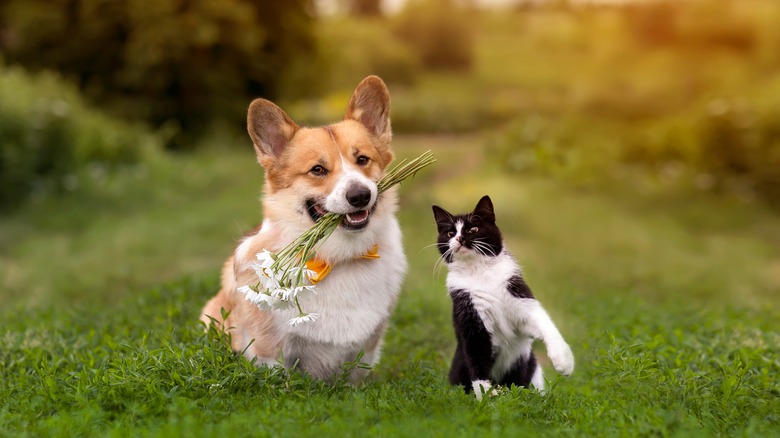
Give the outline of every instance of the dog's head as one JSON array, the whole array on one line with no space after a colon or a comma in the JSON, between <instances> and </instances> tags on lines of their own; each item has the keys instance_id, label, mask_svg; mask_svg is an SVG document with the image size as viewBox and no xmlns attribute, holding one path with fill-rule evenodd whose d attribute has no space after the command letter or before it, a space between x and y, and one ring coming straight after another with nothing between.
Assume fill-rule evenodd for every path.
<instances>
[{"instance_id":1,"label":"dog's head","mask_svg":"<svg viewBox=\"0 0 780 438\"><path fill-rule=\"evenodd\" d=\"M259 162L266 170L265 201L266 213L288 221L299 221L302 216L312 223L328 212L346 215L341 227L346 230L355 232L365 230L377 205L379 196L377 186L393 156L390 146L391 132L389 115L390 101L388 89L379 77L369 76L360 82L351 97L343 121L327 126L314 128L299 127L279 106L265 99L256 99L251 103L248 113L248 130L254 144Z\"/></svg>"}]
</instances>

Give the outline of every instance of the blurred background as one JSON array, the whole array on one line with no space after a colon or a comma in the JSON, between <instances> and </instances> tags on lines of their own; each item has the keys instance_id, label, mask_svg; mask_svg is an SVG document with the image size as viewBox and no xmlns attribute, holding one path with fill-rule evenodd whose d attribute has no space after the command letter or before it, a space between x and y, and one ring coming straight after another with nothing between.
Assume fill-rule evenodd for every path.
<instances>
[{"instance_id":1,"label":"blurred background","mask_svg":"<svg viewBox=\"0 0 780 438\"><path fill-rule=\"evenodd\" d=\"M469 208L485 192L497 197L499 214L519 244L539 251L526 257L541 275L553 257L564 265L548 274L599 276L594 288L629 290L659 281L673 290L699 285L701 296L732 295L742 287L767 298L780 289L780 241L777 212L780 193L780 3L775 0L670 0L666 1L480 0L0 0L0 304L31 305L49 300L109 303L135 290L185 275L213 278L238 237L260 220L257 199L263 178L244 128L247 103L260 96L274 100L300 124L330 123L341 118L353 87L368 74L380 75L391 89L395 148L402 158L433 148L440 161L423 182L431 191L402 191L407 233L426 244L435 237L428 204L435 202L455 210ZM437 255L408 244L411 261L425 260L429 269ZM715 269L719 274L711 288L700 285Z\"/></svg>"}]
</instances>

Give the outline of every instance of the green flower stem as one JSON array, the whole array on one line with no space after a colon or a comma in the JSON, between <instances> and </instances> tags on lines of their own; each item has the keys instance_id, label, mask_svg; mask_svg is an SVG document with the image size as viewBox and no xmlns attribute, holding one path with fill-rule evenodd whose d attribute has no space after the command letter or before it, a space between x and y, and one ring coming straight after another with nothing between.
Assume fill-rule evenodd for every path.
<instances>
[{"instance_id":1,"label":"green flower stem","mask_svg":"<svg viewBox=\"0 0 780 438\"><path fill-rule=\"evenodd\" d=\"M313 257L319 244L333 233L343 219L343 215L332 213L327 213L313 226L279 252L274 267L283 269L284 274L299 260L302 266ZM379 194L400 183L409 177L414 175L420 170L436 161L431 151L427 151L420 156L410 161L403 160L389 170L377 185ZM297 283L300 284L300 276Z\"/></svg>"},{"instance_id":2,"label":"green flower stem","mask_svg":"<svg viewBox=\"0 0 780 438\"><path fill-rule=\"evenodd\" d=\"M333 213L327 213L322 217L310 228L276 254L271 270L282 273L280 283L286 287L293 287L303 284L306 262L314 256L318 247L336 230L343 219L344 215ZM387 171L385 175L377 184L378 192L382 193L410 177L415 175L418 171L436 161L431 151L427 151L420 156L410 161L403 160ZM296 266L300 268L294 280L289 278L290 269ZM304 314L296 296L295 303L300 313Z\"/></svg>"}]
</instances>

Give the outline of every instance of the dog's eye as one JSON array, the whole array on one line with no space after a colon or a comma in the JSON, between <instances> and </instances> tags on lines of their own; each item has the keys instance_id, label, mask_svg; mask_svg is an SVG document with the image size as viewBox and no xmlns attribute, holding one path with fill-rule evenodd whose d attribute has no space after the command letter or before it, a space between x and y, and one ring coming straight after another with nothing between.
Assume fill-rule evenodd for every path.
<instances>
[{"instance_id":1,"label":"dog's eye","mask_svg":"<svg viewBox=\"0 0 780 438\"><path fill-rule=\"evenodd\" d=\"M447 234L447 236L451 238L452 237L455 235L455 232L451 231L450 230Z\"/></svg>"},{"instance_id":2,"label":"dog's eye","mask_svg":"<svg viewBox=\"0 0 780 438\"><path fill-rule=\"evenodd\" d=\"M473 234L479 231L478 227L473 227L468 230L470 234Z\"/></svg>"},{"instance_id":3,"label":"dog's eye","mask_svg":"<svg viewBox=\"0 0 780 438\"><path fill-rule=\"evenodd\" d=\"M329 171L322 166L320 165L316 165L311 168L309 172L316 176L323 176L327 174L328 172Z\"/></svg>"},{"instance_id":4,"label":"dog's eye","mask_svg":"<svg viewBox=\"0 0 780 438\"><path fill-rule=\"evenodd\" d=\"M361 156L358 156L356 162L359 166L363 166L367 165L370 161L370 160L367 156L363 155L359 155Z\"/></svg>"}]
</instances>

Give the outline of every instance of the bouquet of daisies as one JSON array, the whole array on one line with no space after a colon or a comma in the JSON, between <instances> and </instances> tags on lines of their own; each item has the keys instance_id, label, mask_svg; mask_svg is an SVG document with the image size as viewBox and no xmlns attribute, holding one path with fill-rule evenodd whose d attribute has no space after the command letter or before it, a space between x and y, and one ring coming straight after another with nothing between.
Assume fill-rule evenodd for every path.
<instances>
[{"instance_id":1,"label":"bouquet of daisies","mask_svg":"<svg viewBox=\"0 0 780 438\"><path fill-rule=\"evenodd\" d=\"M317 221L317 223L276 254L266 250L257 254L257 261L251 265L257 274L259 281L254 285L241 285L237 290L245 295L246 299L258 306L262 310L281 310L296 307L299 315L287 321L291 325L316 321L320 314L304 312L298 300L299 295L306 293L316 293L315 286L311 280L317 274L307 268L307 262L313 258L319 245L333 233L343 219L343 214L328 213ZM428 151L410 161L404 160L389 170L377 185L379 194L398 184L421 169L435 162L432 151Z\"/></svg>"}]
</instances>

